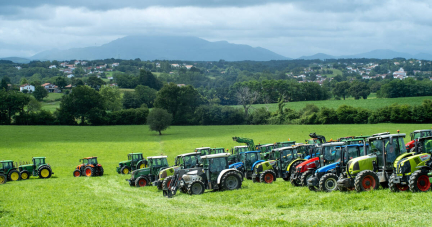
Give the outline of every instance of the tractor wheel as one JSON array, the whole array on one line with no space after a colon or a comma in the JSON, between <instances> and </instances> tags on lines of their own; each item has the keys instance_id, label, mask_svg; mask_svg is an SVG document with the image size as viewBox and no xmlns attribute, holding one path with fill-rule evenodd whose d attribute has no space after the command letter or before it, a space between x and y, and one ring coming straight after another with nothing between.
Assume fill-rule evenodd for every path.
<instances>
[{"instance_id":1,"label":"tractor wheel","mask_svg":"<svg viewBox=\"0 0 432 227\"><path fill-rule=\"evenodd\" d=\"M296 168L299 164L303 162L304 161L299 160L297 161L296 161L293 163L292 164L288 173L289 179L291 175L295 172Z\"/></svg>"},{"instance_id":2,"label":"tractor wheel","mask_svg":"<svg viewBox=\"0 0 432 227\"><path fill-rule=\"evenodd\" d=\"M26 180L29 179L30 175L28 171L26 170L22 170L20 174L21 174L21 178L22 180Z\"/></svg>"},{"instance_id":3,"label":"tractor wheel","mask_svg":"<svg viewBox=\"0 0 432 227\"><path fill-rule=\"evenodd\" d=\"M270 170L268 170L264 171L261 175L260 173L260 182L267 183L273 183L276 179L276 175L274 171Z\"/></svg>"},{"instance_id":4,"label":"tractor wheel","mask_svg":"<svg viewBox=\"0 0 432 227\"><path fill-rule=\"evenodd\" d=\"M391 192L396 192L405 191L409 189L409 186L408 185L404 185L396 183L393 183L394 175L391 175L390 179L389 180L389 187Z\"/></svg>"},{"instance_id":5,"label":"tractor wheel","mask_svg":"<svg viewBox=\"0 0 432 227\"><path fill-rule=\"evenodd\" d=\"M135 181L128 180L130 181L128 181L130 186L131 187L135 186Z\"/></svg>"},{"instance_id":6,"label":"tractor wheel","mask_svg":"<svg viewBox=\"0 0 432 227\"><path fill-rule=\"evenodd\" d=\"M188 194L188 190L186 186L184 186L180 188L180 190L181 192L186 194L187 192Z\"/></svg>"},{"instance_id":7,"label":"tractor wheel","mask_svg":"<svg viewBox=\"0 0 432 227\"><path fill-rule=\"evenodd\" d=\"M16 181L20 179L21 177L20 178L20 173L16 170L11 170L8 175L8 180L11 181Z\"/></svg>"},{"instance_id":8,"label":"tractor wheel","mask_svg":"<svg viewBox=\"0 0 432 227\"><path fill-rule=\"evenodd\" d=\"M203 182L198 180L191 183L191 184L187 186L187 191L189 195L199 195L204 193L205 187ZM237 173L236 176L238 177Z\"/></svg>"},{"instance_id":9,"label":"tractor wheel","mask_svg":"<svg viewBox=\"0 0 432 227\"><path fill-rule=\"evenodd\" d=\"M224 174L221 179L221 185L223 190L233 190L241 188L242 183L242 179L240 177L236 172L232 171L231 171Z\"/></svg>"},{"instance_id":10,"label":"tractor wheel","mask_svg":"<svg viewBox=\"0 0 432 227\"><path fill-rule=\"evenodd\" d=\"M343 187L339 187L338 185L337 189L341 192L347 192L348 190L348 188Z\"/></svg>"},{"instance_id":11,"label":"tractor wheel","mask_svg":"<svg viewBox=\"0 0 432 227\"><path fill-rule=\"evenodd\" d=\"M322 191L326 192L330 192L334 191L338 189L337 184L337 182L338 178L336 174L330 173L328 173L321 177L321 178L319 182L319 189Z\"/></svg>"},{"instance_id":12,"label":"tractor wheel","mask_svg":"<svg viewBox=\"0 0 432 227\"><path fill-rule=\"evenodd\" d=\"M96 174L93 172L95 172L94 168L90 167L86 167L84 170L84 175L87 177L92 177Z\"/></svg>"},{"instance_id":13,"label":"tractor wheel","mask_svg":"<svg viewBox=\"0 0 432 227\"><path fill-rule=\"evenodd\" d=\"M7 182L7 178L6 175L2 174L0 174L0 184L5 184Z\"/></svg>"},{"instance_id":14,"label":"tractor wheel","mask_svg":"<svg viewBox=\"0 0 432 227\"><path fill-rule=\"evenodd\" d=\"M256 177L252 177L253 184L254 183L259 183L260 181L260 179L257 175Z\"/></svg>"},{"instance_id":15,"label":"tractor wheel","mask_svg":"<svg viewBox=\"0 0 432 227\"><path fill-rule=\"evenodd\" d=\"M356 176L354 184L356 191L359 192L366 191L375 190L379 189L379 185L380 186L378 177L376 173L370 170L366 170L361 172Z\"/></svg>"},{"instance_id":16,"label":"tractor wheel","mask_svg":"<svg viewBox=\"0 0 432 227\"><path fill-rule=\"evenodd\" d=\"M431 188L431 184L429 178L427 174L422 172L421 170L417 170L410 176L409 181L409 187L412 192L425 192L430 190Z\"/></svg>"},{"instance_id":17,"label":"tractor wheel","mask_svg":"<svg viewBox=\"0 0 432 227\"><path fill-rule=\"evenodd\" d=\"M171 176L169 176L165 178L162 183L162 190L169 189L171 185L172 179L173 177Z\"/></svg>"},{"instance_id":18,"label":"tractor wheel","mask_svg":"<svg viewBox=\"0 0 432 227\"><path fill-rule=\"evenodd\" d=\"M301 185L300 182L300 180L296 178L293 177L293 175L291 175L290 180L291 185L295 187L297 187Z\"/></svg>"},{"instance_id":19,"label":"tractor wheel","mask_svg":"<svg viewBox=\"0 0 432 227\"><path fill-rule=\"evenodd\" d=\"M104 170L102 166L100 166L99 171L99 176L103 176L104 174Z\"/></svg>"},{"instance_id":20,"label":"tractor wheel","mask_svg":"<svg viewBox=\"0 0 432 227\"><path fill-rule=\"evenodd\" d=\"M73 176L76 177L80 177L81 175L81 174L80 170L77 169L73 171Z\"/></svg>"},{"instance_id":21,"label":"tractor wheel","mask_svg":"<svg viewBox=\"0 0 432 227\"><path fill-rule=\"evenodd\" d=\"M314 174L314 170L308 170L302 174L301 177L300 182L301 186L307 186L307 180L313 176Z\"/></svg>"},{"instance_id":22,"label":"tractor wheel","mask_svg":"<svg viewBox=\"0 0 432 227\"><path fill-rule=\"evenodd\" d=\"M148 166L142 161L137 164L137 169L147 168L146 167Z\"/></svg>"},{"instance_id":23,"label":"tractor wheel","mask_svg":"<svg viewBox=\"0 0 432 227\"><path fill-rule=\"evenodd\" d=\"M38 174L39 178L44 178L42 179L49 178L50 178L52 174L52 172L50 168L46 166L41 166L38 170Z\"/></svg>"},{"instance_id":24,"label":"tractor wheel","mask_svg":"<svg viewBox=\"0 0 432 227\"><path fill-rule=\"evenodd\" d=\"M148 185L149 184L149 180L148 182L147 178L143 177L138 177L135 181L135 186L138 187L144 187Z\"/></svg>"},{"instance_id":25,"label":"tractor wheel","mask_svg":"<svg viewBox=\"0 0 432 227\"><path fill-rule=\"evenodd\" d=\"M128 166L124 166L122 167L120 172L122 173L120 174L129 174L130 172L130 168Z\"/></svg>"}]
</instances>

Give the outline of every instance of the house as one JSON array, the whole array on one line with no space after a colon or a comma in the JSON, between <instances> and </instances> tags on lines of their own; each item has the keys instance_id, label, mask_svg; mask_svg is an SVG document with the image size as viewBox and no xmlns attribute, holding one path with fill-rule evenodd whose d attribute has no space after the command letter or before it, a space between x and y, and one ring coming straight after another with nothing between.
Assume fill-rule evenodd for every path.
<instances>
[{"instance_id":1,"label":"house","mask_svg":"<svg viewBox=\"0 0 432 227\"><path fill-rule=\"evenodd\" d=\"M420 70L413 70L413 73L414 75L418 73L422 73L421 72Z\"/></svg>"},{"instance_id":2,"label":"house","mask_svg":"<svg viewBox=\"0 0 432 227\"><path fill-rule=\"evenodd\" d=\"M56 68L56 65L51 65L50 64L49 69Z\"/></svg>"},{"instance_id":3,"label":"house","mask_svg":"<svg viewBox=\"0 0 432 227\"><path fill-rule=\"evenodd\" d=\"M393 77L394 79L398 79L403 80L405 77L406 79L406 76L398 75L394 75Z\"/></svg>"},{"instance_id":4,"label":"house","mask_svg":"<svg viewBox=\"0 0 432 227\"><path fill-rule=\"evenodd\" d=\"M27 90L29 93L30 91L30 93L35 91L35 86L27 84L23 84L25 85L21 85L20 88L20 92L24 91L22 90Z\"/></svg>"},{"instance_id":5,"label":"house","mask_svg":"<svg viewBox=\"0 0 432 227\"><path fill-rule=\"evenodd\" d=\"M105 71L112 71L114 70L110 68Z\"/></svg>"},{"instance_id":6,"label":"house","mask_svg":"<svg viewBox=\"0 0 432 227\"><path fill-rule=\"evenodd\" d=\"M402 71L397 71L393 72L393 76L399 76L397 75L405 77L406 76L406 72L404 70L403 72L403 68Z\"/></svg>"},{"instance_id":7,"label":"house","mask_svg":"<svg viewBox=\"0 0 432 227\"><path fill-rule=\"evenodd\" d=\"M114 63L113 62L112 67L116 67L119 66L119 63Z\"/></svg>"},{"instance_id":8,"label":"house","mask_svg":"<svg viewBox=\"0 0 432 227\"><path fill-rule=\"evenodd\" d=\"M23 69L19 66L14 67L19 70L21 69Z\"/></svg>"},{"instance_id":9,"label":"house","mask_svg":"<svg viewBox=\"0 0 432 227\"><path fill-rule=\"evenodd\" d=\"M177 84L178 87L183 87L187 85L184 84Z\"/></svg>"},{"instance_id":10,"label":"house","mask_svg":"<svg viewBox=\"0 0 432 227\"><path fill-rule=\"evenodd\" d=\"M107 77L107 79L112 80L113 80L113 79L112 75L111 77Z\"/></svg>"},{"instance_id":11,"label":"house","mask_svg":"<svg viewBox=\"0 0 432 227\"><path fill-rule=\"evenodd\" d=\"M76 60L74 63L74 65L77 65L81 63L79 60Z\"/></svg>"},{"instance_id":12,"label":"house","mask_svg":"<svg viewBox=\"0 0 432 227\"><path fill-rule=\"evenodd\" d=\"M361 79L369 79L371 78L367 75L365 75L361 77L363 78Z\"/></svg>"},{"instance_id":13,"label":"house","mask_svg":"<svg viewBox=\"0 0 432 227\"><path fill-rule=\"evenodd\" d=\"M60 93L61 91L56 85L48 83L43 84L41 86L45 88L48 92L53 93Z\"/></svg>"},{"instance_id":14,"label":"house","mask_svg":"<svg viewBox=\"0 0 432 227\"><path fill-rule=\"evenodd\" d=\"M73 74L69 74L68 76L67 74L67 78L73 78L75 76Z\"/></svg>"},{"instance_id":15,"label":"house","mask_svg":"<svg viewBox=\"0 0 432 227\"><path fill-rule=\"evenodd\" d=\"M81 64L82 65L86 65L88 63L86 61L82 61Z\"/></svg>"},{"instance_id":16,"label":"house","mask_svg":"<svg viewBox=\"0 0 432 227\"><path fill-rule=\"evenodd\" d=\"M394 62L394 65L399 65L401 63L397 62Z\"/></svg>"},{"instance_id":17,"label":"house","mask_svg":"<svg viewBox=\"0 0 432 227\"><path fill-rule=\"evenodd\" d=\"M117 87L118 86L117 83L112 83L114 84L109 84L110 87Z\"/></svg>"},{"instance_id":18,"label":"house","mask_svg":"<svg viewBox=\"0 0 432 227\"><path fill-rule=\"evenodd\" d=\"M160 68L160 63L155 63L157 68Z\"/></svg>"},{"instance_id":19,"label":"house","mask_svg":"<svg viewBox=\"0 0 432 227\"><path fill-rule=\"evenodd\" d=\"M192 65L186 65L184 66L188 69L190 69L194 66Z\"/></svg>"},{"instance_id":20,"label":"house","mask_svg":"<svg viewBox=\"0 0 432 227\"><path fill-rule=\"evenodd\" d=\"M67 68L72 69L73 68L74 70L75 66L76 65L66 65Z\"/></svg>"},{"instance_id":21,"label":"house","mask_svg":"<svg viewBox=\"0 0 432 227\"><path fill-rule=\"evenodd\" d=\"M174 67L177 68L181 66L178 64L171 64L171 67Z\"/></svg>"},{"instance_id":22,"label":"house","mask_svg":"<svg viewBox=\"0 0 432 227\"><path fill-rule=\"evenodd\" d=\"M65 89L72 89L73 88L72 84L68 84L70 85L65 86Z\"/></svg>"},{"instance_id":23,"label":"house","mask_svg":"<svg viewBox=\"0 0 432 227\"><path fill-rule=\"evenodd\" d=\"M61 65L59 66L66 67L67 63L65 62L59 64Z\"/></svg>"}]
</instances>

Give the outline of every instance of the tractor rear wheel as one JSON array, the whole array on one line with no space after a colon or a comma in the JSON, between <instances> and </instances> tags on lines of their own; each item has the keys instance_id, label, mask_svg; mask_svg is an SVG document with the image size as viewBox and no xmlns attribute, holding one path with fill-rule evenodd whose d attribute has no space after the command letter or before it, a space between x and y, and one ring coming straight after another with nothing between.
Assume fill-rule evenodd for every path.
<instances>
[{"instance_id":1,"label":"tractor rear wheel","mask_svg":"<svg viewBox=\"0 0 432 227\"><path fill-rule=\"evenodd\" d=\"M395 192L405 191L409 189L409 186L408 185L404 185L397 183L393 183L393 179L395 178L393 174L389 179L389 185L390 191Z\"/></svg>"},{"instance_id":2,"label":"tractor rear wheel","mask_svg":"<svg viewBox=\"0 0 432 227\"><path fill-rule=\"evenodd\" d=\"M314 174L314 170L308 170L302 174L301 177L300 182L301 186L307 186L307 180L313 176Z\"/></svg>"},{"instance_id":3,"label":"tractor rear wheel","mask_svg":"<svg viewBox=\"0 0 432 227\"><path fill-rule=\"evenodd\" d=\"M73 176L76 177L80 177L81 175L81 174L80 170L76 169L75 171L74 169Z\"/></svg>"},{"instance_id":4,"label":"tractor rear wheel","mask_svg":"<svg viewBox=\"0 0 432 227\"><path fill-rule=\"evenodd\" d=\"M104 170L102 166L100 166L99 169L99 176L103 176L104 174Z\"/></svg>"},{"instance_id":5,"label":"tractor rear wheel","mask_svg":"<svg viewBox=\"0 0 432 227\"><path fill-rule=\"evenodd\" d=\"M39 178L50 178L52 174L52 173L51 169L47 166L41 166L38 170L38 174Z\"/></svg>"},{"instance_id":6,"label":"tractor rear wheel","mask_svg":"<svg viewBox=\"0 0 432 227\"><path fill-rule=\"evenodd\" d=\"M137 164L137 169L147 168L146 167L148 166L142 161Z\"/></svg>"},{"instance_id":7,"label":"tractor rear wheel","mask_svg":"<svg viewBox=\"0 0 432 227\"><path fill-rule=\"evenodd\" d=\"M337 181L338 179L337 175L332 173L328 173L321 177L321 178L319 182L319 189L322 191L326 192L330 192L334 191L338 189L337 185Z\"/></svg>"},{"instance_id":8,"label":"tractor rear wheel","mask_svg":"<svg viewBox=\"0 0 432 227\"><path fill-rule=\"evenodd\" d=\"M191 183L191 184L187 186L187 190L189 195L199 195L204 193L205 187L203 182L198 180ZM237 177L239 176L237 175L236 175Z\"/></svg>"},{"instance_id":9,"label":"tractor rear wheel","mask_svg":"<svg viewBox=\"0 0 432 227\"><path fill-rule=\"evenodd\" d=\"M299 160L297 161L296 161L293 163L292 164L288 173L288 177L289 179L291 175L295 172L296 168L299 164L303 162L304 161Z\"/></svg>"},{"instance_id":10,"label":"tractor rear wheel","mask_svg":"<svg viewBox=\"0 0 432 227\"><path fill-rule=\"evenodd\" d=\"M11 181L16 181L20 179L21 177L20 178L20 173L16 170L11 170L8 175L8 180Z\"/></svg>"},{"instance_id":11,"label":"tractor rear wheel","mask_svg":"<svg viewBox=\"0 0 432 227\"><path fill-rule=\"evenodd\" d=\"M242 183L242 179L240 177L236 172L232 171L231 171L224 174L221 179L221 188L224 190L233 190L241 188Z\"/></svg>"},{"instance_id":12,"label":"tractor rear wheel","mask_svg":"<svg viewBox=\"0 0 432 227\"><path fill-rule=\"evenodd\" d=\"M135 181L135 186L138 187L144 187L148 185L149 183L147 179L148 178L142 177L138 177Z\"/></svg>"},{"instance_id":13,"label":"tractor rear wheel","mask_svg":"<svg viewBox=\"0 0 432 227\"><path fill-rule=\"evenodd\" d=\"M2 174L0 174L0 184L5 184L7 182L7 178L6 175Z\"/></svg>"},{"instance_id":14,"label":"tractor rear wheel","mask_svg":"<svg viewBox=\"0 0 432 227\"><path fill-rule=\"evenodd\" d=\"M366 170L361 172L356 176L354 184L356 191L359 192L366 191L375 190L379 189L379 185L380 186L378 177L376 173L370 170Z\"/></svg>"},{"instance_id":15,"label":"tractor rear wheel","mask_svg":"<svg viewBox=\"0 0 432 227\"><path fill-rule=\"evenodd\" d=\"M409 181L409 187L412 192L425 192L431 190L431 184L428 175L420 170L417 170L410 176Z\"/></svg>"},{"instance_id":16,"label":"tractor rear wheel","mask_svg":"<svg viewBox=\"0 0 432 227\"><path fill-rule=\"evenodd\" d=\"M30 175L28 171L26 170L22 170L20 174L21 174L21 178L22 180L26 180L29 179Z\"/></svg>"},{"instance_id":17,"label":"tractor rear wheel","mask_svg":"<svg viewBox=\"0 0 432 227\"><path fill-rule=\"evenodd\" d=\"M170 188L173 177L171 176L169 176L165 178L162 183L162 188L163 190L168 189Z\"/></svg>"},{"instance_id":18,"label":"tractor rear wheel","mask_svg":"<svg viewBox=\"0 0 432 227\"><path fill-rule=\"evenodd\" d=\"M290 180L290 182L292 186L297 187L301 185L300 180L294 177L294 175L295 174L291 175Z\"/></svg>"},{"instance_id":19,"label":"tractor rear wheel","mask_svg":"<svg viewBox=\"0 0 432 227\"><path fill-rule=\"evenodd\" d=\"M120 174L129 174L130 172L130 168L128 166L124 166L122 167L120 172L122 173Z\"/></svg>"},{"instance_id":20,"label":"tractor rear wheel","mask_svg":"<svg viewBox=\"0 0 432 227\"><path fill-rule=\"evenodd\" d=\"M84 175L87 177L92 177L96 174L93 172L95 172L94 168L90 167L86 167L84 170Z\"/></svg>"},{"instance_id":21,"label":"tractor rear wheel","mask_svg":"<svg viewBox=\"0 0 432 227\"><path fill-rule=\"evenodd\" d=\"M260 173L260 182L265 183L273 183L276 179L276 175L274 171L270 170L268 170L264 171L261 175Z\"/></svg>"}]
</instances>

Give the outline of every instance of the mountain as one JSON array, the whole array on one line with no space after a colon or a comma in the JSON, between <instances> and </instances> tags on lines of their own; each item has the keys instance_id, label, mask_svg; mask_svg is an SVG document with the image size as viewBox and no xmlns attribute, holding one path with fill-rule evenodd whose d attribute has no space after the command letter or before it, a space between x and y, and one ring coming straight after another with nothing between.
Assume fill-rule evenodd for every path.
<instances>
[{"instance_id":1,"label":"mountain","mask_svg":"<svg viewBox=\"0 0 432 227\"><path fill-rule=\"evenodd\" d=\"M390 59L397 58L399 57L408 59L412 58L422 60L432 60L432 55L430 54L424 53L420 53L415 55L407 54L409 53L397 52L392 50L384 49L378 49L373 51L352 55L333 56L321 53L309 56L303 56L297 59L302 59L309 60L318 59L322 60L329 59L339 59L346 58L344 59L355 58L365 58L386 59Z\"/></svg>"},{"instance_id":2,"label":"mountain","mask_svg":"<svg viewBox=\"0 0 432 227\"><path fill-rule=\"evenodd\" d=\"M286 60L290 59L260 47L255 48L247 45L233 44L224 41L212 42L196 37L153 36L126 36L101 46L97 46L64 50L53 49L36 54L30 59L45 60L65 60L78 59L89 60L113 58L127 59L156 60L154 59L167 60L181 60L204 61L218 61L221 59L228 61L234 61L251 60L255 61Z\"/></svg>"},{"instance_id":3,"label":"mountain","mask_svg":"<svg viewBox=\"0 0 432 227\"><path fill-rule=\"evenodd\" d=\"M11 61L15 63L29 63L30 61L29 59L17 57L9 57L5 58L0 58L0 60L7 60Z\"/></svg>"}]
</instances>

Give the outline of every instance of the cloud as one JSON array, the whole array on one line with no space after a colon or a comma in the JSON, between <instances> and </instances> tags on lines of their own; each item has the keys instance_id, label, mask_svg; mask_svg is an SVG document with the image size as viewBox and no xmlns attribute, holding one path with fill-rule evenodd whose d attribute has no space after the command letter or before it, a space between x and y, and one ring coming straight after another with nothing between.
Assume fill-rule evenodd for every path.
<instances>
[{"instance_id":1,"label":"cloud","mask_svg":"<svg viewBox=\"0 0 432 227\"><path fill-rule=\"evenodd\" d=\"M428 1L405 1L387 0L378 2L353 0L348 4L344 1L339 0L317 1L227 1L223 0L215 1L155 1L151 3L144 1L32 1L17 1L0 2L0 41L9 47L7 52L0 51L0 57L10 56L15 48L18 54L29 56L41 51L54 48L63 49L99 45L124 36L137 34L178 35L196 36L212 41L226 40L233 43L264 47L288 57L298 57L322 52L334 55L344 55L360 53L376 49L391 49L403 52L415 53L420 52L432 52L430 45L432 34L432 8Z\"/></svg>"}]
</instances>

